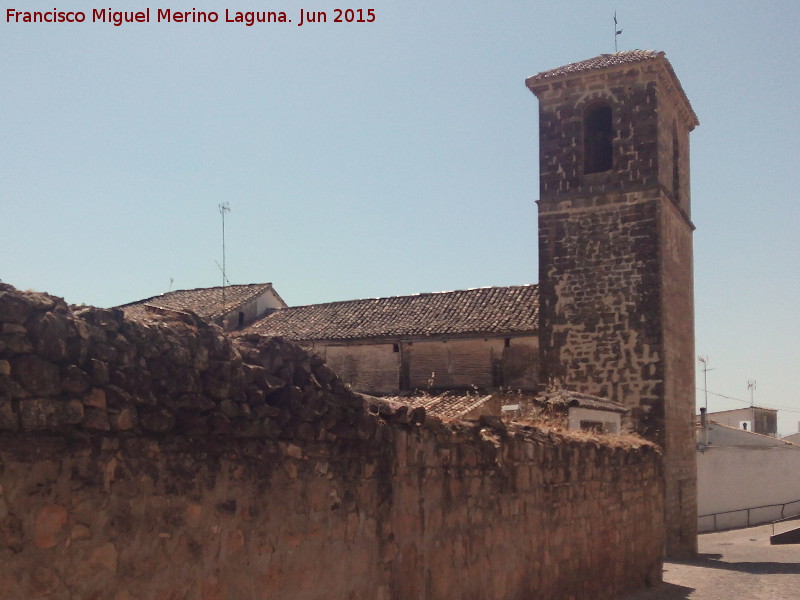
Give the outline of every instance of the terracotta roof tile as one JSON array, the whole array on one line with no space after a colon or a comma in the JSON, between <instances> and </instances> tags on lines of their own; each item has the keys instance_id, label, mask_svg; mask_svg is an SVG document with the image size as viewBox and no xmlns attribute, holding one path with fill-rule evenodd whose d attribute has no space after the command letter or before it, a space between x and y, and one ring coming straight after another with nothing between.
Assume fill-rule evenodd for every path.
<instances>
[{"instance_id":1,"label":"terracotta roof tile","mask_svg":"<svg viewBox=\"0 0 800 600\"><path fill-rule=\"evenodd\" d=\"M596 57L577 62L572 63L546 71L537 74L529 78L528 81L540 81L545 79L610 67L630 63L640 62L666 56L663 51L643 50L631 50L609 54L602 54Z\"/></svg>"},{"instance_id":2,"label":"terracotta roof tile","mask_svg":"<svg viewBox=\"0 0 800 600\"><path fill-rule=\"evenodd\" d=\"M442 418L451 419L459 419L492 399L492 394L457 393L448 392L438 395L429 395L425 394L410 396L380 397L378 401L393 403L399 405L405 405L412 409L423 407L426 413Z\"/></svg>"},{"instance_id":3,"label":"terracotta roof tile","mask_svg":"<svg viewBox=\"0 0 800 600\"><path fill-rule=\"evenodd\" d=\"M173 291L149 298L126 304L120 306L125 312L126 317L133 319L141 318L148 314L147 307L152 307L183 311L190 311L201 317L212 320L223 316L222 301L222 287L212 287ZM265 292L272 289L272 283L225 286L225 314L237 309L253 300Z\"/></svg>"},{"instance_id":4,"label":"terracotta roof tile","mask_svg":"<svg viewBox=\"0 0 800 600\"><path fill-rule=\"evenodd\" d=\"M538 287L534 285L494 287L383 298L355 300L286 308L273 312L250 326L248 330L267 335L282 336L296 341L328 340L343 340L476 334L480 335L533 334L538 330Z\"/></svg>"}]
</instances>

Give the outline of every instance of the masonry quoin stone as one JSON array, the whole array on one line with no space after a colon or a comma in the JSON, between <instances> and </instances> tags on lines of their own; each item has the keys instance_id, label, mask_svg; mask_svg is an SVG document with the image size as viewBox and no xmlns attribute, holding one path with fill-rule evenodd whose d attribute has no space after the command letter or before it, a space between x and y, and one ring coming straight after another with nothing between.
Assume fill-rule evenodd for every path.
<instances>
[{"instance_id":1,"label":"masonry quoin stone","mask_svg":"<svg viewBox=\"0 0 800 600\"><path fill-rule=\"evenodd\" d=\"M298 600L331 598L432 599L615 598L624 592L660 580L663 541L663 471L659 447L643 440L624 443L611 437L575 436L493 420L445 423L419 409L365 400L352 392L318 359L282 339L249 334L235 337L187 312L165 311L135 322L124 318L122 310L69 306L57 297L0 286L0 586L4 598L201 599L282 598Z\"/></svg>"}]
</instances>

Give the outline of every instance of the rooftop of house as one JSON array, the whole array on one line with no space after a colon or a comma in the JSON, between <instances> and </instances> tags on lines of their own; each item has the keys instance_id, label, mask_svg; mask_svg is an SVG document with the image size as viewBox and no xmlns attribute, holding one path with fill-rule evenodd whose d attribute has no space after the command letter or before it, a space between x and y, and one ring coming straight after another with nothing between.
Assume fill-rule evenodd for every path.
<instances>
[{"instance_id":1,"label":"rooftop of house","mask_svg":"<svg viewBox=\"0 0 800 600\"><path fill-rule=\"evenodd\" d=\"M716 446L759 446L788 447L795 448L799 446L790 440L775 437L754 432L723 424L711 420L708 422L709 436L709 445ZM696 424L696 430L699 432L702 428L701 424Z\"/></svg>"},{"instance_id":2,"label":"rooftop of house","mask_svg":"<svg viewBox=\"0 0 800 600\"><path fill-rule=\"evenodd\" d=\"M281 303L285 305L273 288L271 283L231 285L224 287L224 309L223 305L223 287L200 288L185 290L177 290L119 306L124 310L126 318L137 319L147 315L149 307L157 309L165 309L181 311L190 311L197 315L206 319L213 320L221 317L244 306L270 290Z\"/></svg>"},{"instance_id":3,"label":"rooftop of house","mask_svg":"<svg viewBox=\"0 0 800 600\"><path fill-rule=\"evenodd\" d=\"M709 419L715 416L722 415L738 413L744 413L755 410L758 411L764 411L777 414L778 410L776 409L765 408L757 406L748 406L735 409L724 410L722 411L707 412L707 416ZM696 413L696 419L700 418L700 413Z\"/></svg>"},{"instance_id":4,"label":"rooftop of house","mask_svg":"<svg viewBox=\"0 0 800 600\"><path fill-rule=\"evenodd\" d=\"M493 287L382 298L354 300L284 308L267 315L250 326L248 330L266 335L281 336L298 341L342 340L482 335L490 336L533 335L538 331L538 285Z\"/></svg>"}]
</instances>

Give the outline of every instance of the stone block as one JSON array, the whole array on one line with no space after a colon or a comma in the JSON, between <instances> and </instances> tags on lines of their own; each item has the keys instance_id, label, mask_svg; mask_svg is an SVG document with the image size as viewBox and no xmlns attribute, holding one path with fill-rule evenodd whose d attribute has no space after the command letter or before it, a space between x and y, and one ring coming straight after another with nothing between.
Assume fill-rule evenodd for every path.
<instances>
[{"instance_id":1,"label":"stone block","mask_svg":"<svg viewBox=\"0 0 800 600\"><path fill-rule=\"evenodd\" d=\"M0 515L0 549L7 549L16 554L20 553L24 550L26 541L24 535L22 521L13 513L6 512L6 515ZM2 580L0 575L0 582Z\"/></svg>"},{"instance_id":2,"label":"stone block","mask_svg":"<svg viewBox=\"0 0 800 600\"><path fill-rule=\"evenodd\" d=\"M59 398L38 398L36 399L24 399L19 401L20 418L21 428L26 431L54 429L59 429L67 426L80 424L84 417L84 406L79 400L67 400Z\"/></svg>"},{"instance_id":3,"label":"stone block","mask_svg":"<svg viewBox=\"0 0 800 600\"><path fill-rule=\"evenodd\" d=\"M67 356L67 343L69 338L77 336L77 331L72 321L65 319L61 316L51 312L47 312L30 319L26 323L28 334L34 345L35 350L39 355L54 361L63 361Z\"/></svg>"},{"instance_id":4,"label":"stone block","mask_svg":"<svg viewBox=\"0 0 800 600\"><path fill-rule=\"evenodd\" d=\"M179 397L173 403L176 408L185 408L203 412L207 412L216 408L218 404L208 397L201 394L184 394Z\"/></svg>"},{"instance_id":5,"label":"stone block","mask_svg":"<svg viewBox=\"0 0 800 600\"><path fill-rule=\"evenodd\" d=\"M139 422L141 427L146 431L154 433L166 433L175 429L175 416L173 412L165 408L149 407L143 407L139 409Z\"/></svg>"},{"instance_id":6,"label":"stone block","mask_svg":"<svg viewBox=\"0 0 800 600\"><path fill-rule=\"evenodd\" d=\"M138 415L136 409L132 406L121 406L109 411L108 417L110 426L113 431L129 431L135 428L138 424Z\"/></svg>"},{"instance_id":7,"label":"stone block","mask_svg":"<svg viewBox=\"0 0 800 600\"><path fill-rule=\"evenodd\" d=\"M103 386L108 384L110 380L108 364L92 357L89 361L88 371L91 376L92 384L96 386Z\"/></svg>"},{"instance_id":8,"label":"stone block","mask_svg":"<svg viewBox=\"0 0 800 600\"><path fill-rule=\"evenodd\" d=\"M4 397L13 399L30 397L32 395L10 377L6 376L0 376L0 397Z\"/></svg>"},{"instance_id":9,"label":"stone block","mask_svg":"<svg viewBox=\"0 0 800 600\"><path fill-rule=\"evenodd\" d=\"M17 431L19 428L19 422L17 414L14 410L12 402L4 399L0 399L0 431Z\"/></svg>"},{"instance_id":10,"label":"stone block","mask_svg":"<svg viewBox=\"0 0 800 600\"><path fill-rule=\"evenodd\" d=\"M33 537L33 542L36 547L42 549L51 548L65 541L62 532L67 522L68 513L65 507L57 504L51 504L39 508L34 518Z\"/></svg>"},{"instance_id":11,"label":"stone block","mask_svg":"<svg viewBox=\"0 0 800 600\"><path fill-rule=\"evenodd\" d=\"M23 354L32 353L34 350L33 344L29 338L24 333L9 333L7 334L0 334L0 355L8 357L18 354Z\"/></svg>"},{"instance_id":12,"label":"stone block","mask_svg":"<svg viewBox=\"0 0 800 600\"><path fill-rule=\"evenodd\" d=\"M81 395L88 391L91 383L91 379L87 373L75 365L67 365L61 369L61 391L75 395Z\"/></svg>"},{"instance_id":13,"label":"stone block","mask_svg":"<svg viewBox=\"0 0 800 600\"><path fill-rule=\"evenodd\" d=\"M29 313L29 305L25 302L16 294L11 293L7 291L0 291L0 323L12 323L23 324L27 318Z\"/></svg>"},{"instance_id":14,"label":"stone block","mask_svg":"<svg viewBox=\"0 0 800 600\"><path fill-rule=\"evenodd\" d=\"M85 321L108 332L115 332L119 329L124 317L124 312L118 308L109 308L111 309L92 307L87 307L76 311L76 316Z\"/></svg>"},{"instance_id":15,"label":"stone block","mask_svg":"<svg viewBox=\"0 0 800 600\"><path fill-rule=\"evenodd\" d=\"M176 414L176 424L179 432L188 435L207 435L210 431L210 426L208 421L208 417L195 410L183 409L179 409Z\"/></svg>"},{"instance_id":16,"label":"stone block","mask_svg":"<svg viewBox=\"0 0 800 600\"><path fill-rule=\"evenodd\" d=\"M271 405L282 409L295 410L299 408L303 402L303 392L299 387L293 386L286 386L268 394L266 398L266 402Z\"/></svg>"},{"instance_id":17,"label":"stone block","mask_svg":"<svg viewBox=\"0 0 800 600\"><path fill-rule=\"evenodd\" d=\"M90 392L84 397L83 402L86 406L89 406L105 410L107 407L105 390L98 388L92 388Z\"/></svg>"},{"instance_id":18,"label":"stone block","mask_svg":"<svg viewBox=\"0 0 800 600\"><path fill-rule=\"evenodd\" d=\"M100 431L110 431L111 428L108 416L108 412L104 409L89 406L85 408L84 419L82 425L85 429Z\"/></svg>"}]
</instances>

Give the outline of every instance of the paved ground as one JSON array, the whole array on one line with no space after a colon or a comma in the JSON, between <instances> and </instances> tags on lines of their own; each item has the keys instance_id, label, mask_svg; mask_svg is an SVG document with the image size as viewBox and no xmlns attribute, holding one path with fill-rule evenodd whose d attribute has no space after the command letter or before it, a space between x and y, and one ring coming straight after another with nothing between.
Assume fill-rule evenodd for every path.
<instances>
[{"instance_id":1,"label":"paved ground","mask_svg":"<svg viewBox=\"0 0 800 600\"><path fill-rule=\"evenodd\" d=\"M800 600L800 545L770 545L769 538L772 532L772 526L763 526L718 533L704 534L699 537L699 558L689 562L666 562L664 566L664 584L629 596L625 600ZM776 532L783 531L792 527L776 525Z\"/></svg>"}]
</instances>

